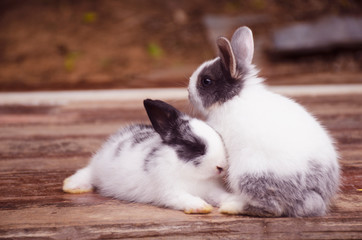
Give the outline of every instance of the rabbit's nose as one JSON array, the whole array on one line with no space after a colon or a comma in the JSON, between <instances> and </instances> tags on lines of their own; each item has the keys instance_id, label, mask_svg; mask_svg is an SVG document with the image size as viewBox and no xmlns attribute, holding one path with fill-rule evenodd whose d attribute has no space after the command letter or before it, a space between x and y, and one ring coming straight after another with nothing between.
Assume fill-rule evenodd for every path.
<instances>
[{"instance_id":1,"label":"rabbit's nose","mask_svg":"<svg viewBox=\"0 0 362 240\"><path fill-rule=\"evenodd\" d=\"M222 173L224 169L222 167L216 166L216 168L219 174L221 174Z\"/></svg>"}]
</instances>

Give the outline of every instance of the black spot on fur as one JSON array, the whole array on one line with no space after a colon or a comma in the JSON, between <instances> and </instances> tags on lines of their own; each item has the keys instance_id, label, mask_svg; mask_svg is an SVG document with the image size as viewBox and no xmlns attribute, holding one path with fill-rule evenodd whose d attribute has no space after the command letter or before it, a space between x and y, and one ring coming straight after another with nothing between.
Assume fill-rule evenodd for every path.
<instances>
[{"instance_id":1,"label":"black spot on fur","mask_svg":"<svg viewBox=\"0 0 362 240\"><path fill-rule=\"evenodd\" d=\"M267 174L254 175L248 174L241 177L239 183L240 191L250 197L251 202L244 207L244 213L256 216L290 216L294 217L309 216L319 216L324 215L332 196L337 192L339 183L339 171L337 167L326 168L312 162L309 173L305 176L297 175L290 176L283 178L278 177L271 173Z\"/></svg>"},{"instance_id":2,"label":"black spot on fur","mask_svg":"<svg viewBox=\"0 0 362 240\"><path fill-rule=\"evenodd\" d=\"M152 148L150 152L149 152L144 160L143 169L146 172L148 172L150 167L151 163L154 163L155 155L156 157L157 153L160 149L159 147L156 147Z\"/></svg>"},{"instance_id":3,"label":"black spot on fur","mask_svg":"<svg viewBox=\"0 0 362 240\"><path fill-rule=\"evenodd\" d=\"M199 73L197 81L197 88L199 92L205 109L211 106L216 103L223 103L239 94L243 87L243 81L241 78L243 69L236 69L240 74L240 78L236 79L232 78L229 71L225 68L220 59L217 59L215 62L208 66L207 66ZM209 79L213 82L207 85L203 84L205 79Z\"/></svg>"},{"instance_id":4,"label":"black spot on fur","mask_svg":"<svg viewBox=\"0 0 362 240\"><path fill-rule=\"evenodd\" d=\"M164 140L165 143L175 149L177 154L179 158L187 162L192 161L197 167L200 163L198 158L202 156L206 153L206 145L204 141L199 137L195 135L191 130L189 125L189 121L184 119L180 119L176 122L175 126Z\"/></svg>"}]
</instances>

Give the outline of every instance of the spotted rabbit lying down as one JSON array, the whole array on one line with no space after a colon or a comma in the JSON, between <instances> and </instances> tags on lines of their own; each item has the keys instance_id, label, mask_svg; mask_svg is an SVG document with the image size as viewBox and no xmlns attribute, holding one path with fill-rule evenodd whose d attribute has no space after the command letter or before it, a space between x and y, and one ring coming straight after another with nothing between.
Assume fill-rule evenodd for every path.
<instances>
[{"instance_id":1,"label":"spotted rabbit lying down","mask_svg":"<svg viewBox=\"0 0 362 240\"><path fill-rule=\"evenodd\" d=\"M231 41L223 37L218 38L217 43L220 56L202 64L191 76L188 89L190 101L206 118L208 124L221 134L229 156L228 182L233 193L233 197L222 203L220 211L227 214L245 214L257 216L319 216L325 214L331 199L338 190L340 174L337 153L333 145L332 139L318 121L301 106L292 100L269 91L263 83L263 79L257 76L257 72L252 62L254 48L252 32L248 27L240 27L233 35Z\"/></svg>"},{"instance_id":2,"label":"spotted rabbit lying down","mask_svg":"<svg viewBox=\"0 0 362 240\"><path fill-rule=\"evenodd\" d=\"M86 167L79 170L73 175L64 180L63 191L71 193L78 193L90 191L95 187L102 195L133 202L147 203L182 210L186 213L211 213L212 206L217 206L228 197L222 181L227 166L225 149L221 136L205 123L182 113L170 105L158 100L145 100L144 105L152 125L132 125L122 129L112 136L108 140L94 156Z\"/></svg>"}]
</instances>

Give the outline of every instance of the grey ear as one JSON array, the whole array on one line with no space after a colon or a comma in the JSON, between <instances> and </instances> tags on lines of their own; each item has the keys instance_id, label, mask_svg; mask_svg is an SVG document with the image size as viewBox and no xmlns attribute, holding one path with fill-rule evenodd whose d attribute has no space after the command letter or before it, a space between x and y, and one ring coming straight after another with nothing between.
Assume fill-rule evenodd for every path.
<instances>
[{"instance_id":1,"label":"grey ear","mask_svg":"<svg viewBox=\"0 0 362 240\"><path fill-rule=\"evenodd\" d=\"M236 60L230 43L229 40L223 37L221 37L217 39L217 45L219 50L221 61L226 69L229 70L231 77L236 78Z\"/></svg>"},{"instance_id":2,"label":"grey ear","mask_svg":"<svg viewBox=\"0 0 362 240\"><path fill-rule=\"evenodd\" d=\"M172 106L162 101L158 100L155 100L148 99L144 100L144 106L145 108L152 125L157 133L159 133L162 139L165 139L172 130L174 128L177 126L177 122L179 119L183 114L175 108Z\"/></svg>"},{"instance_id":3,"label":"grey ear","mask_svg":"<svg viewBox=\"0 0 362 240\"><path fill-rule=\"evenodd\" d=\"M236 60L238 65L250 65L252 61L254 50L253 36L252 32L249 28L244 26L237 29L233 35L231 41L231 46Z\"/></svg>"}]
</instances>

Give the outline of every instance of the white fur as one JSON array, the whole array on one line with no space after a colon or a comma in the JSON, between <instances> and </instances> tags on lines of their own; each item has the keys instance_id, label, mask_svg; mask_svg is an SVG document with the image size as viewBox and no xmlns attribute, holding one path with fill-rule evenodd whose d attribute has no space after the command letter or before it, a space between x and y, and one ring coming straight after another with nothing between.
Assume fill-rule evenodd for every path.
<instances>
[{"instance_id":1,"label":"white fur","mask_svg":"<svg viewBox=\"0 0 362 240\"><path fill-rule=\"evenodd\" d=\"M203 155L199 165L195 166L192 161L188 162L179 159L174 149L170 146L163 144L158 134L131 148L132 141L126 142L122 148L127 150L123 150L117 158L114 157L115 150L120 142L133 137L131 131L122 135L116 134L111 137L91 160L88 166L78 171L65 181L63 189L67 192L77 192L72 190L81 188L90 185L97 188L102 195L114 197L123 200L135 202L148 203L184 211L188 213L209 213L212 209L210 204L217 206L229 196L222 183L222 175L218 171L217 167L227 168L225 148L219 135L211 127L199 120L193 118L190 122L190 129L198 136L207 141L207 153ZM151 148L156 146L160 147L156 157L150 164L148 172L144 170L144 161Z\"/></svg>"}]
</instances>

